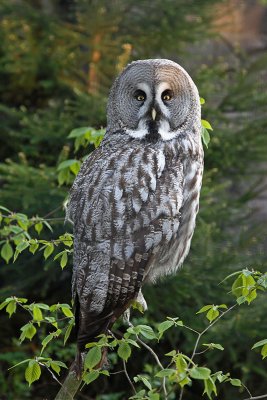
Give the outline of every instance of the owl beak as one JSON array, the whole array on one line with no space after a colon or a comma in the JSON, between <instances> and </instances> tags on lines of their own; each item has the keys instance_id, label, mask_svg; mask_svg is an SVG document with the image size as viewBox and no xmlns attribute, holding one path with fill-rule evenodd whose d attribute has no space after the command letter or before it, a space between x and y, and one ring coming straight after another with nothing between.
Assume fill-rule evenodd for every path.
<instances>
[{"instance_id":1,"label":"owl beak","mask_svg":"<svg viewBox=\"0 0 267 400\"><path fill-rule=\"evenodd\" d=\"M153 107L152 109L152 113L151 111L152 117L152 119L155 120L156 118L156 114L157 114L155 109Z\"/></svg>"}]
</instances>

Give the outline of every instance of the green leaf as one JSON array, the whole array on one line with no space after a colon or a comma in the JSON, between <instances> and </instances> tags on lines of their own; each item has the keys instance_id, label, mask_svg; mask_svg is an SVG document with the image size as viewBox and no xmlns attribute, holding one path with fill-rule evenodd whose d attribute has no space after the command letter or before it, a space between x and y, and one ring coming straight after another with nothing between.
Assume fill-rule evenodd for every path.
<instances>
[{"instance_id":1,"label":"green leaf","mask_svg":"<svg viewBox=\"0 0 267 400\"><path fill-rule=\"evenodd\" d=\"M53 361L51 361L50 364L51 367L59 376L61 368L60 367L58 364Z\"/></svg>"},{"instance_id":2,"label":"green leaf","mask_svg":"<svg viewBox=\"0 0 267 400\"><path fill-rule=\"evenodd\" d=\"M63 313L66 317L73 317L73 315L72 311L68 308L63 306L62 308L61 306L61 309Z\"/></svg>"},{"instance_id":3,"label":"green leaf","mask_svg":"<svg viewBox=\"0 0 267 400\"><path fill-rule=\"evenodd\" d=\"M210 322L210 323L214 320L219 316L219 312L216 307L212 307L208 312L206 316L207 318Z\"/></svg>"},{"instance_id":4,"label":"green leaf","mask_svg":"<svg viewBox=\"0 0 267 400\"><path fill-rule=\"evenodd\" d=\"M202 126L201 134L203 142L206 147L207 149L210 141L210 135L207 129L203 127Z\"/></svg>"},{"instance_id":5,"label":"green leaf","mask_svg":"<svg viewBox=\"0 0 267 400\"><path fill-rule=\"evenodd\" d=\"M16 247L16 251L20 253L24 250L29 247L29 242L25 241L21 241Z\"/></svg>"},{"instance_id":6,"label":"green leaf","mask_svg":"<svg viewBox=\"0 0 267 400\"><path fill-rule=\"evenodd\" d=\"M54 245L51 243L49 243L46 247L44 251L44 258L46 259L53 253L54 249Z\"/></svg>"},{"instance_id":7,"label":"green leaf","mask_svg":"<svg viewBox=\"0 0 267 400\"><path fill-rule=\"evenodd\" d=\"M148 395L148 399L151 400L160 400L160 396L159 393L154 392L150 391L149 391Z\"/></svg>"},{"instance_id":8,"label":"green leaf","mask_svg":"<svg viewBox=\"0 0 267 400\"><path fill-rule=\"evenodd\" d=\"M43 303L35 303L36 306L40 308L45 310L49 310L50 309L48 305Z\"/></svg>"},{"instance_id":9,"label":"green leaf","mask_svg":"<svg viewBox=\"0 0 267 400\"><path fill-rule=\"evenodd\" d=\"M207 305L203 307L195 314L205 313L203 312L205 312L213 307L213 305Z\"/></svg>"},{"instance_id":10,"label":"green leaf","mask_svg":"<svg viewBox=\"0 0 267 400\"><path fill-rule=\"evenodd\" d=\"M98 372L101 372L99 373L106 376L110 376L110 375L109 371L106 370L102 370Z\"/></svg>"},{"instance_id":11,"label":"green leaf","mask_svg":"<svg viewBox=\"0 0 267 400\"><path fill-rule=\"evenodd\" d=\"M137 309L139 312L143 314L144 313L144 309L143 305L139 302L135 300L132 300L131 305L131 306L133 309Z\"/></svg>"},{"instance_id":12,"label":"green leaf","mask_svg":"<svg viewBox=\"0 0 267 400\"><path fill-rule=\"evenodd\" d=\"M162 378L163 377L167 377L172 375L175 374L176 370L175 369L171 369L165 368L167 369L164 369L158 372L155 376L158 377Z\"/></svg>"},{"instance_id":13,"label":"green leaf","mask_svg":"<svg viewBox=\"0 0 267 400\"><path fill-rule=\"evenodd\" d=\"M95 380L99 377L100 373L98 370L92 370L92 371L85 373L83 377L83 381L87 384L89 384Z\"/></svg>"},{"instance_id":14,"label":"green leaf","mask_svg":"<svg viewBox=\"0 0 267 400\"><path fill-rule=\"evenodd\" d=\"M7 369L10 370L18 366L19 365L23 364L30 361L32 359L26 359L14 365Z\"/></svg>"},{"instance_id":15,"label":"green leaf","mask_svg":"<svg viewBox=\"0 0 267 400\"><path fill-rule=\"evenodd\" d=\"M70 335L72 329L74 325L74 317L73 319L69 321L65 334L64 339L64 343L63 341L64 345L65 345Z\"/></svg>"},{"instance_id":16,"label":"green leaf","mask_svg":"<svg viewBox=\"0 0 267 400\"><path fill-rule=\"evenodd\" d=\"M266 358L267 354L267 344L265 344L262 349L261 352L262 357L263 359Z\"/></svg>"},{"instance_id":17,"label":"green leaf","mask_svg":"<svg viewBox=\"0 0 267 400\"><path fill-rule=\"evenodd\" d=\"M77 175L80 169L81 165L81 164L78 160L77 162L71 165L70 167L70 171L75 175Z\"/></svg>"},{"instance_id":18,"label":"green leaf","mask_svg":"<svg viewBox=\"0 0 267 400\"><path fill-rule=\"evenodd\" d=\"M40 380L39 379L41 375L41 369L37 361L33 360L31 360L28 365L28 366L25 371L25 377L26 381L29 383L29 387L34 381Z\"/></svg>"},{"instance_id":19,"label":"green leaf","mask_svg":"<svg viewBox=\"0 0 267 400\"><path fill-rule=\"evenodd\" d=\"M4 211L6 211L6 212L11 214L11 211L5 207L4 206L0 206L0 209Z\"/></svg>"},{"instance_id":20,"label":"green leaf","mask_svg":"<svg viewBox=\"0 0 267 400\"><path fill-rule=\"evenodd\" d=\"M74 138L78 137L83 136L88 132L89 132L94 128L86 127L79 127L81 128L77 128L71 131L70 134L66 137L70 138Z\"/></svg>"},{"instance_id":21,"label":"green leaf","mask_svg":"<svg viewBox=\"0 0 267 400\"><path fill-rule=\"evenodd\" d=\"M178 374L179 378L178 382L179 384L182 388L187 385L190 384L191 380L187 375L186 373L180 373Z\"/></svg>"},{"instance_id":22,"label":"green leaf","mask_svg":"<svg viewBox=\"0 0 267 400\"><path fill-rule=\"evenodd\" d=\"M42 343L42 347L43 346L41 350L41 354L42 354L44 350L47 345L54 337L53 333L48 335L43 339Z\"/></svg>"},{"instance_id":23,"label":"green leaf","mask_svg":"<svg viewBox=\"0 0 267 400\"><path fill-rule=\"evenodd\" d=\"M29 223L28 217L24 214L18 213L16 215L17 222L18 220L18 225L24 230L26 231L28 229Z\"/></svg>"},{"instance_id":24,"label":"green leaf","mask_svg":"<svg viewBox=\"0 0 267 400\"><path fill-rule=\"evenodd\" d=\"M256 293L250 294L253 292L256 282L253 276L241 273L234 282L232 286L232 293L238 298L243 297L241 296L246 296L246 299L249 303L256 298Z\"/></svg>"},{"instance_id":25,"label":"green leaf","mask_svg":"<svg viewBox=\"0 0 267 400\"><path fill-rule=\"evenodd\" d=\"M203 367L193 367L189 372L190 377L194 379L204 380L209 378L210 374L211 374L211 370L207 368Z\"/></svg>"},{"instance_id":26,"label":"green leaf","mask_svg":"<svg viewBox=\"0 0 267 400\"><path fill-rule=\"evenodd\" d=\"M34 227L34 228L38 234L38 236L41 232L43 228L43 223L41 222L39 222L35 224Z\"/></svg>"},{"instance_id":27,"label":"green leaf","mask_svg":"<svg viewBox=\"0 0 267 400\"><path fill-rule=\"evenodd\" d=\"M90 350L89 351L86 356L85 359L84 363L85 367L86 368L90 370L100 363L102 356L102 352L100 347L96 346L97 347L94 347Z\"/></svg>"},{"instance_id":28,"label":"green leaf","mask_svg":"<svg viewBox=\"0 0 267 400\"><path fill-rule=\"evenodd\" d=\"M39 305L34 305L33 308L33 318L35 321L39 321L43 320L43 315L41 309L37 306Z\"/></svg>"},{"instance_id":29,"label":"green leaf","mask_svg":"<svg viewBox=\"0 0 267 400\"><path fill-rule=\"evenodd\" d=\"M71 175L69 169L64 169L60 171L58 175L58 179L59 185L63 185L65 182L68 183L70 182Z\"/></svg>"},{"instance_id":30,"label":"green leaf","mask_svg":"<svg viewBox=\"0 0 267 400\"><path fill-rule=\"evenodd\" d=\"M266 344L267 344L267 339L263 339L265 340L262 340L258 342L257 342L253 345L252 349L254 349L258 347L260 347Z\"/></svg>"},{"instance_id":31,"label":"green leaf","mask_svg":"<svg viewBox=\"0 0 267 400\"><path fill-rule=\"evenodd\" d=\"M28 323L20 328L20 329L22 332L19 339L21 342L26 338L28 338L30 341L36 333L36 329L33 323Z\"/></svg>"},{"instance_id":32,"label":"green leaf","mask_svg":"<svg viewBox=\"0 0 267 400\"><path fill-rule=\"evenodd\" d=\"M243 280L243 274L240 274L236 279L233 284L232 287L232 293L237 297L239 297L243 295L243 287L244 289Z\"/></svg>"},{"instance_id":33,"label":"green leaf","mask_svg":"<svg viewBox=\"0 0 267 400\"><path fill-rule=\"evenodd\" d=\"M35 243L31 243L29 249L29 250L32 254L36 254L34 253L38 250L39 246L39 245L36 241Z\"/></svg>"},{"instance_id":34,"label":"green leaf","mask_svg":"<svg viewBox=\"0 0 267 400\"><path fill-rule=\"evenodd\" d=\"M166 356L170 356L173 357L177 355L175 354L177 354L175 350L172 350L172 351L165 354Z\"/></svg>"},{"instance_id":35,"label":"green leaf","mask_svg":"<svg viewBox=\"0 0 267 400\"><path fill-rule=\"evenodd\" d=\"M129 338L126 338L126 342L138 348L140 348L139 344L135 341Z\"/></svg>"},{"instance_id":36,"label":"green leaf","mask_svg":"<svg viewBox=\"0 0 267 400\"><path fill-rule=\"evenodd\" d=\"M74 159L68 159L70 160L66 160L62 162L58 165L57 170L60 171L64 169L68 168L78 163L79 164L80 164L78 160Z\"/></svg>"},{"instance_id":37,"label":"green leaf","mask_svg":"<svg viewBox=\"0 0 267 400\"><path fill-rule=\"evenodd\" d=\"M255 300L257 296L257 291L256 289L252 289L252 291L251 289L246 297L246 299L249 305L253 300Z\"/></svg>"},{"instance_id":38,"label":"green leaf","mask_svg":"<svg viewBox=\"0 0 267 400\"><path fill-rule=\"evenodd\" d=\"M205 99L201 97L200 98L200 103L201 105L205 104Z\"/></svg>"},{"instance_id":39,"label":"green leaf","mask_svg":"<svg viewBox=\"0 0 267 400\"><path fill-rule=\"evenodd\" d=\"M237 387L241 387L242 385L241 381L238 379L230 379L230 384Z\"/></svg>"},{"instance_id":40,"label":"green leaf","mask_svg":"<svg viewBox=\"0 0 267 400\"><path fill-rule=\"evenodd\" d=\"M123 341L119 344L118 351L118 353L119 357L126 361L127 361L131 354L131 348L127 342Z\"/></svg>"},{"instance_id":41,"label":"green leaf","mask_svg":"<svg viewBox=\"0 0 267 400\"><path fill-rule=\"evenodd\" d=\"M0 305L0 310L2 310L5 306L6 308L6 306L9 302L13 300L13 297L8 297L10 298L6 298Z\"/></svg>"},{"instance_id":42,"label":"green leaf","mask_svg":"<svg viewBox=\"0 0 267 400\"><path fill-rule=\"evenodd\" d=\"M244 303L245 301L246 303L246 296L242 296L238 297L236 301L237 301L238 305L240 305Z\"/></svg>"},{"instance_id":43,"label":"green leaf","mask_svg":"<svg viewBox=\"0 0 267 400\"><path fill-rule=\"evenodd\" d=\"M225 374L224 375L222 371L217 371L215 374L214 372L213 376L212 376L214 383L217 378L220 383L221 383L225 381L229 380L230 373L229 375L229 373Z\"/></svg>"},{"instance_id":44,"label":"green leaf","mask_svg":"<svg viewBox=\"0 0 267 400\"><path fill-rule=\"evenodd\" d=\"M146 392L145 390L141 390L139 391L133 396L128 399L131 400L143 400L147 398L145 396Z\"/></svg>"},{"instance_id":45,"label":"green leaf","mask_svg":"<svg viewBox=\"0 0 267 400\"><path fill-rule=\"evenodd\" d=\"M262 286L265 289L267 289L267 273L266 273L261 276L260 277L257 282L257 284Z\"/></svg>"},{"instance_id":46,"label":"green leaf","mask_svg":"<svg viewBox=\"0 0 267 400\"><path fill-rule=\"evenodd\" d=\"M227 309L228 309L228 306L225 304L221 304L217 306L218 308Z\"/></svg>"},{"instance_id":47,"label":"green leaf","mask_svg":"<svg viewBox=\"0 0 267 400\"><path fill-rule=\"evenodd\" d=\"M128 333L132 335L138 335L140 333L140 329L139 326L131 326L133 327L129 327L127 330Z\"/></svg>"},{"instance_id":48,"label":"green leaf","mask_svg":"<svg viewBox=\"0 0 267 400\"><path fill-rule=\"evenodd\" d=\"M175 358L175 362L177 370L180 373L186 373L187 369L187 363L183 355L181 354L177 354L177 356Z\"/></svg>"},{"instance_id":49,"label":"green leaf","mask_svg":"<svg viewBox=\"0 0 267 400\"><path fill-rule=\"evenodd\" d=\"M152 390L152 387L148 379L146 379L148 378L142 375L136 375L138 376L134 377L134 381L137 382L141 381L149 390Z\"/></svg>"},{"instance_id":50,"label":"green leaf","mask_svg":"<svg viewBox=\"0 0 267 400\"><path fill-rule=\"evenodd\" d=\"M213 130L213 129L210 124L207 120L201 119L202 128L203 126L204 128L209 130Z\"/></svg>"},{"instance_id":51,"label":"green leaf","mask_svg":"<svg viewBox=\"0 0 267 400\"><path fill-rule=\"evenodd\" d=\"M211 343L205 344L204 342L203 346L205 346L211 349L217 349L223 351L224 349L224 347L220 344L215 343Z\"/></svg>"},{"instance_id":52,"label":"green leaf","mask_svg":"<svg viewBox=\"0 0 267 400\"><path fill-rule=\"evenodd\" d=\"M53 362L61 367L68 369L66 368L68 368L64 362L58 361L53 360Z\"/></svg>"},{"instance_id":53,"label":"green leaf","mask_svg":"<svg viewBox=\"0 0 267 400\"><path fill-rule=\"evenodd\" d=\"M66 265L68 261L68 258L67 253L68 252L64 251L62 256L61 258L60 265L63 270Z\"/></svg>"},{"instance_id":54,"label":"green leaf","mask_svg":"<svg viewBox=\"0 0 267 400\"><path fill-rule=\"evenodd\" d=\"M150 339L156 339L157 337L154 332L152 328L150 326L146 325L139 325L140 331L140 332L145 338Z\"/></svg>"},{"instance_id":55,"label":"green leaf","mask_svg":"<svg viewBox=\"0 0 267 400\"><path fill-rule=\"evenodd\" d=\"M16 306L16 302L17 301L13 300L9 302L6 308L6 312L9 314L9 318L11 317L13 313L15 313L17 305Z\"/></svg>"},{"instance_id":56,"label":"green leaf","mask_svg":"<svg viewBox=\"0 0 267 400\"><path fill-rule=\"evenodd\" d=\"M73 238L71 234L65 233L64 235L60 235L59 238L64 244L65 245L69 247L71 247L73 243Z\"/></svg>"},{"instance_id":57,"label":"green leaf","mask_svg":"<svg viewBox=\"0 0 267 400\"><path fill-rule=\"evenodd\" d=\"M57 361L51 360L50 363L51 368L59 375L61 370L61 367L67 368L67 366L63 363L59 361Z\"/></svg>"},{"instance_id":58,"label":"green leaf","mask_svg":"<svg viewBox=\"0 0 267 400\"><path fill-rule=\"evenodd\" d=\"M8 264L10 259L12 258L13 254L13 249L9 242L6 242L2 247L1 252L1 256L6 262Z\"/></svg>"},{"instance_id":59,"label":"green leaf","mask_svg":"<svg viewBox=\"0 0 267 400\"><path fill-rule=\"evenodd\" d=\"M90 348L94 347L99 343L97 342L89 342L91 343L87 343L85 347L86 348Z\"/></svg>"},{"instance_id":60,"label":"green leaf","mask_svg":"<svg viewBox=\"0 0 267 400\"><path fill-rule=\"evenodd\" d=\"M211 377L207 378L209 379L204 380L204 390L203 394L207 394L208 398L211 400L212 398L212 393L214 393L217 397L217 390L216 386Z\"/></svg>"},{"instance_id":61,"label":"green leaf","mask_svg":"<svg viewBox=\"0 0 267 400\"><path fill-rule=\"evenodd\" d=\"M162 335L163 331L164 332L170 328L174 325L174 321L168 320L166 321L165 321L159 324L157 328L160 334Z\"/></svg>"}]
</instances>

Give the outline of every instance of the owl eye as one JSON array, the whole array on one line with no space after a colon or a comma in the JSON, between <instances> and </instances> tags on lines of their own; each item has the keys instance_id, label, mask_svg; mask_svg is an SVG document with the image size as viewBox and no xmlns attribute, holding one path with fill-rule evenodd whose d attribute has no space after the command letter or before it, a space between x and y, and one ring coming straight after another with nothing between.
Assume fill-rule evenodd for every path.
<instances>
[{"instance_id":1,"label":"owl eye","mask_svg":"<svg viewBox=\"0 0 267 400\"><path fill-rule=\"evenodd\" d=\"M162 101L166 102L171 100L173 96L173 92L170 90L165 90L162 94L161 96L162 100Z\"/></svg>"},{"instance_id":2,"label":"owl eye","mask_svg":"<svg viewBox=\"0 0 267 400\"><path fill-rule=\"evenodd\" d=\"M146 100L146 96L145 92L141 90L137 90L134 95L134 96L137 101L144 102Z\"/></svg>"}]
</instances>

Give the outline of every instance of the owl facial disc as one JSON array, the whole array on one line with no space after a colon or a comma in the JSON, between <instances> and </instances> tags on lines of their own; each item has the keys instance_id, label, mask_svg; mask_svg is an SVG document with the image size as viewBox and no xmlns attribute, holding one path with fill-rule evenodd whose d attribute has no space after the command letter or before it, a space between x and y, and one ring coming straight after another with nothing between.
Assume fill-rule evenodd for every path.
<instances>
[{"instance_id":1,"label":"owl facial disc","mask_svg":"<svg viewBox=\"0 0 267 400\"><path fill-rule=\"evenodd\" d=\"M199 95L196 87L191 78L183 68L177 64L169 60L155 59L157 60L139 60L128 65L114 82L109 97L107 119L107 128L108 132L115 132L119 130L125 132L128 137L144 141L155 142L159 142L172 140L188 131L193 132L192 128L196 121L200 121L200 108Z\"/></svg>"},{"instance_id":2,"label":"owl facial disc","mask_svg":"<svg viewBox=\"0 0 267 400\"><path fill-rule=\"evenodd\" d=\"M142 103L138 112L138 124L136 129L126 129L126 132L133 138L143 139L150 142L155 142L160 139L165 140L170 140L176 136L176 132L171 132L171 128L168 120L170 113L166 104L164 104L163 97L163 93L171 91L167 82L162 82L155 87L154 93L146 83L142 83L138 85L138 89L143 91L145 100Z\"/></svg>"}]
</instances>

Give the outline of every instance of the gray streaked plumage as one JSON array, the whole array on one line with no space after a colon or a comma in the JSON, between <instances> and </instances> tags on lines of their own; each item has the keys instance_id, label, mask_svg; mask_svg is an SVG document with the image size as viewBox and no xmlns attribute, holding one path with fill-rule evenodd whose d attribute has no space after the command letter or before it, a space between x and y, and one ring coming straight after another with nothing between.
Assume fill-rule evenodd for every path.
<instances>
[{"instance_id":1,"label":"gray streaked plumage","mask_svg":"<svg viewBox=\"0 0 267 400\"><path fill-rule=\"evenodd\" d=\"M198 210L203 168L203 151L201 141L200 103L197 88L185 70L177 64L169 60L157 59L136 61L128 65L114 82L110 94L107 111L107 130L101 145L84 162L71 190L68 216L74 225L74 249L73 294L76 304L76 311L78 335L78 348L82 351L87 343L111 327L114 322L129 306L130 302L138 296L142 285L146 282L153 282L159 277L176 272L188 253Z\"/></svg>"}]
</instances>

